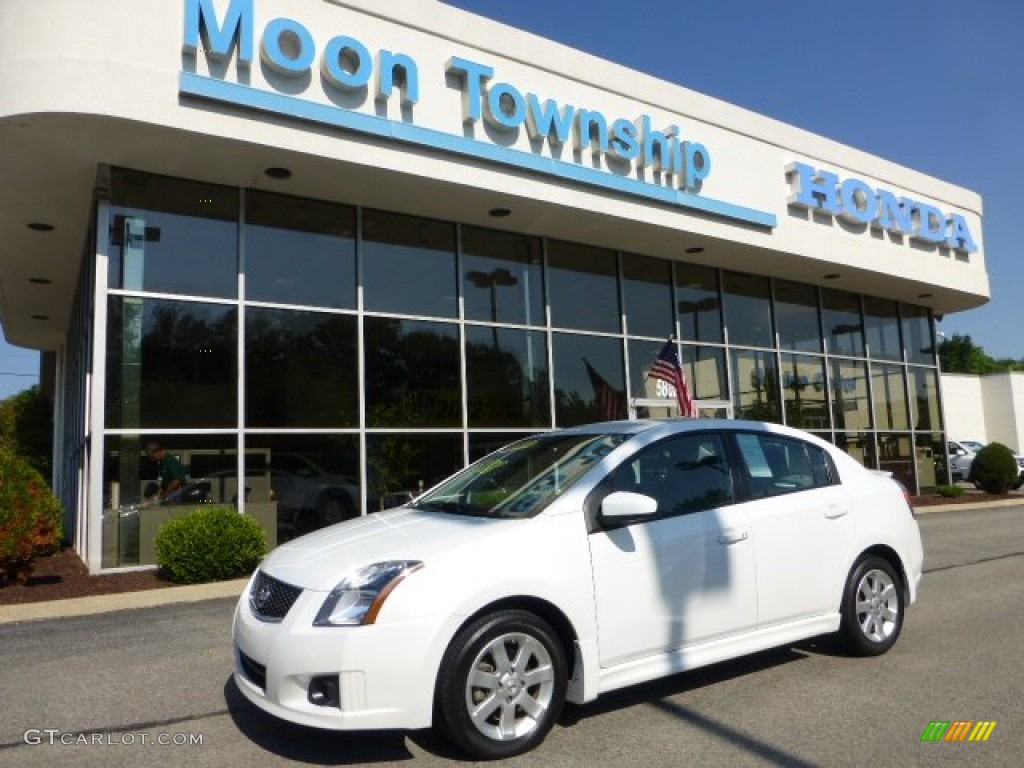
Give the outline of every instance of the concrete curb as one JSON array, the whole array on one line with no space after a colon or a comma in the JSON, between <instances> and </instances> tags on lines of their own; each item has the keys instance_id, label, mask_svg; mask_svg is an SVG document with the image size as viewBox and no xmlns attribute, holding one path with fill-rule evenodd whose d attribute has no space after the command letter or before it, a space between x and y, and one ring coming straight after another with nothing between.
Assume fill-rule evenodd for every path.
<instances>
[{"instance_id":1,"label":"concrete curb","mask_svg":"<svg viewBox=\"0 0 1024 768\"><path fill-rule=\"evenodd\" d=\"M187 603L219 598L239 597L249 579L239 579L230 581L103 595L4 606L0 606L0 625L34 620L73 617L115 611L152 607L177 603Z\"/></svg>"},{"instance_id":2,"label":"concrete curb","mask_svg":"<svg viewBox=\"0 0 1024 768\"><path fill-rule=\"evenodd\" d=\"M1024 506L1024 498L1016 498L994 501L965 502L953 504L933 505L918 507L914 507L914 511L916 515L920 515L947 511L968 511L1003 507L1020 506Z\"/></svg>"}]
</instances>

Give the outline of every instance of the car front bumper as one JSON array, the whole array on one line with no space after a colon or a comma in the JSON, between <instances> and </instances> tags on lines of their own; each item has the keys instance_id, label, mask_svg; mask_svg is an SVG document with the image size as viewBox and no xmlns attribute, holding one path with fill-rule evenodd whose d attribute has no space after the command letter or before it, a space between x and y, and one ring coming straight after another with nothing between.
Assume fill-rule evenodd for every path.
<instances>
[{"instance_id":1,"label":"car front bumper","mask_svg":"<svg viewBox=\"0 0 1024 768\"><path fill-rule=\"evenodd\" d=\"M309 726L338 730L411 729L430 727L436 675L447 639L458 624L454 616L447 621L433 617L352 627L315 627L312 622L328 593L304 590L281 622L267 622L255 617L248 603L248 587L236 607L233 628L234 656L234 679L241 692L256 706L284 720ZM310 683L321 679L337 680L337 704L321 705L310 701Z\"/></svg>"}]
</instances>

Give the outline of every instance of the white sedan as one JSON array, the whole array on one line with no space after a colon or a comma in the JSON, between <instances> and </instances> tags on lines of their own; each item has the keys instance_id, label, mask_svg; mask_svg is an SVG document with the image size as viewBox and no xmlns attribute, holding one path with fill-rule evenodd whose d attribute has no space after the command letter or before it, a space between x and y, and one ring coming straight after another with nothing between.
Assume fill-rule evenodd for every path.
<instances>
[{"instance_id":1,"label":"white sedan","mask_svg":"<svg viewBox=\"0 0 1024 768\"><path fill-rule=\"evenodd\" d=\"M238 603L234 621L235 681L248 700L282 719L317 727L342 730L439 728L457 747L477 758L509 757L537 746L556 721L564 701L586 703L612 690L818 635L836 632L854 655L880 655L894 644L920 584L923 556L919 529L901 488L890 478L866 469L835 446L792 428L745 421L680 420L615 422L546 433L517 442L474 464L403 507L338 524L283 545L265 559Z\"/></svg>"}]
</instances>

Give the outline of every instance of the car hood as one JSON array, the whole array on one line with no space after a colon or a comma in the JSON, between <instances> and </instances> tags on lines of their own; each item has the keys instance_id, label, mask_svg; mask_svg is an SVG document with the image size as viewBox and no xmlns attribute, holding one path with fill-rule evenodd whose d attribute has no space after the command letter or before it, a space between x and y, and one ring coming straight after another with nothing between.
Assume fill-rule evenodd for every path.
<instances>
[{"instance_id":1,"label":"car hood","mask_svg":"<svg viewBox=\"0 0 1024 768\"><path fill-rule=\"evenodd\" d=\"M471 517L405 508L400 508L368 515L305 535L274 550L264 560L259 568L272 577L304 589L330 591L346 573L368 564L392 560L426 560L437 555L469 544L511 526L524 524L529 521Z\"/></svg>"}]
</instances>

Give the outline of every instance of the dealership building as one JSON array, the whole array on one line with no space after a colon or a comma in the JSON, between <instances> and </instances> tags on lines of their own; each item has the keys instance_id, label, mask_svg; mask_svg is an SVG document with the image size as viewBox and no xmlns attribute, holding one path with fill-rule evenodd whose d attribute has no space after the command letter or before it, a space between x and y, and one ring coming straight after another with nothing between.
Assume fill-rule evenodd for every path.
<instances>
[{"instance_id":1,"label":"dealership building","mask_svg":"<svg viewBox=\"0 0 1024 768\"><path fill-rule=\"evenodd\" d=\"M913 491L935 486L944 437L935 320L989 300L979 195L825 138L432 0L54 0L0 4L0 322L9 343L44 351L55 404L55 484L75 546L93 571L152 564L156 526L185 507L146 499L161 470L145 449L161 445L183 465L185 502L234 504L259 520L273 542L401 500L506 442L539 431L611 418L673 415L674 392L645 374L671 336L701 414L794 424L841 446L865 465L891 471Z\"/></svg>"}]
</instances>

